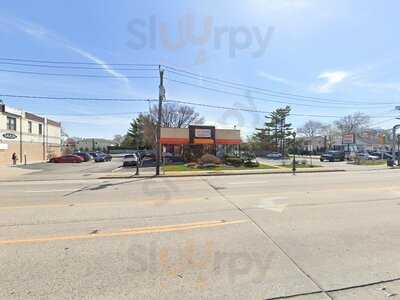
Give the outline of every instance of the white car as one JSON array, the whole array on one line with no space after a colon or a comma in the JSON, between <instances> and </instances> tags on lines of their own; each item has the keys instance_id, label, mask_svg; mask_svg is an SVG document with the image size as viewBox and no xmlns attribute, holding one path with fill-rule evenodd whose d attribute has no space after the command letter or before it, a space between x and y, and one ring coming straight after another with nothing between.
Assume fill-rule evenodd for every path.
<instances>
[{"instance_id":1,"label":"white car","mask_svg":"<svg viewBox=\"0 0 400 300\"><path fill-rule=\"evenodd\" d=\"M136 166L138 163L138 158L136 154L128 154L123 157L123 167L132 166Z\"/></svg>"},{"instance_id":2,"label":"white car","mask_svg":"<svg viewBox=\"0 0 400 300\"><path fill-rule=\"evenodd\" d=\"M363 152L361 153L357 153L357 157L361 159L368 160L377 160L381 159L377 156L371 155L367 152Z\"/></svg>"}]
</instances>

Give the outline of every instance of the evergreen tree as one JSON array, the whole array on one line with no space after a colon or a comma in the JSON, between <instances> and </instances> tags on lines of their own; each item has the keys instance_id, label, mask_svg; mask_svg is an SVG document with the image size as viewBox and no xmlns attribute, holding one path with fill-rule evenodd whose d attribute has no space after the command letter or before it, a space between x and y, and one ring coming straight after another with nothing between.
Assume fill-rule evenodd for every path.
<instances>
[{"instance_id":1,"label":"evergreen tree","mask_svg":"<svg viewBox=\"0 0 400 300\"><path fill-rule=\"evenodd\" d=\"M287 106L283 108L279 108L272 112L266 117L267 121L265 123L263 128L257 128L256 132L253 136L253 140L255 140L258 145L261 145L261 150L272 150L281 152L282 154L286 153L286 146L288 137L290 137L292 133L291 123L287 123L291 108Z\"/></svg>"}]
</instances>

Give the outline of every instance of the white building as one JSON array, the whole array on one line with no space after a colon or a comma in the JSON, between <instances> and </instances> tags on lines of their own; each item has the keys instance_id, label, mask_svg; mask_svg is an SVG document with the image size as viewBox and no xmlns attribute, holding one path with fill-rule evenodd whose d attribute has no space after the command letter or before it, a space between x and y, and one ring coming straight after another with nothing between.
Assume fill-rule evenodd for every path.
<instances>
[{"instance_id":1,"label":"white building","mask_svg":"<svg viewBox=\"0 0 400 300\"><path fill-rule=\"evenodd\" d=\"M12 164L12 156L14 152L18 158L18 163L28 163L45 161L52 157L60 155L61 146L61 123L27 112L10 107L0 102L0 165L7 165Z\"/></svg>"}]
</instances>

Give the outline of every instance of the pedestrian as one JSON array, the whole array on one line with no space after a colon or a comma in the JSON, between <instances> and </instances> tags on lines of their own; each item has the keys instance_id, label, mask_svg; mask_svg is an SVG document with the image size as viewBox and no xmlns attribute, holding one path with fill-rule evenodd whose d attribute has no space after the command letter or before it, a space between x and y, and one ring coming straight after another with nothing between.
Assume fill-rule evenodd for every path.
<instances>
[{"instance_id":1,"label":"pedestrian","mask_svg":"<svg viewBox=\"0 0 400 300\"><path fill-rule=\"evenodd\" d=\"M17 154L14 152L12 155L13 166L14 164L15 166L18 159Z\"/></svg>"}]
</instances>

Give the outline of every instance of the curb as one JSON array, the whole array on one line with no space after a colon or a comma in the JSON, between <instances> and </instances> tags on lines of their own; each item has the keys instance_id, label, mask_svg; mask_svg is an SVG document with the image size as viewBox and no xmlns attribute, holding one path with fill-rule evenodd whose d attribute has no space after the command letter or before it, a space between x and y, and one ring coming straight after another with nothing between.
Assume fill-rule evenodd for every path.
<instances>
[{"instance_id":1,"label":"curb","mask_svg":"<svg viewBox=\"0 0 400 300\"><path fill-rule=\"evenodd\" d=\"M191 177L196 177L219 176L228 176L259 175L263 175L286 174L292 174L291 170L287 171L267 172L240 173L213 173L191 174L172 174L168 175L168 174L156 176L155 175L149 176L140 175L120 176L116 177L116 176L109 177L105 176L99 177L96 179L121 179L144 178L176 178L180 177L184 178ZM347 172L343 169L331 169L329 170L314 170L310 171L302 170L296 171L296 174L319 173Z\"/></svg>"}]
</instances>

